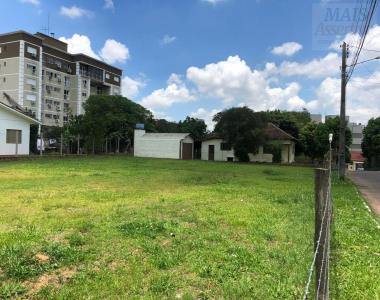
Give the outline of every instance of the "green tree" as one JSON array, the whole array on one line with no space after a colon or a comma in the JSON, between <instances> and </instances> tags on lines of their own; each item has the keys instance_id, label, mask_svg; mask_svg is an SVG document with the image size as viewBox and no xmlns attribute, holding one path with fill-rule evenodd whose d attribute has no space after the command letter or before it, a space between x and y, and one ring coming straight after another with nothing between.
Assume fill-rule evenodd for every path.
<instances>
[{"instance_id":1,"label":"green tree","mask_svg":"<svg viewBox=\"0 0 380 300\"><path fill-rule=\"evenodd\" d=\"M155 129L160 133L180 133L181 131L177 122L168 121L165 119L156 119L158 120L154 120Z\"/></svg>"},{"instance_id":2,"label":"green tree","mask_svg":"<svg viewBox=\"0 0 380 300\"><path fill-rule=\"evenodd\" d=\"M220 135L234 148L235 154L239 159L241 161L249 161L249 153L257 154L259 146L264 144L265 140L263 131L264 123L259 115L254 113L252 110L247 107L239 107L225 110L215 115L213 119L216 123L215 128L215 132Z\"/></svg>"},{"instance_id":3,"label":"green tree","mask_svg":"<svg viewBox=\"0 0 380 300\"><path fill-rule=\"evenodd\" d=\"M202 140L205 136L207 132L207 126L204 120L187 116L185 120L184 121L180 121L178 125L181 131L182 132L186 133L190 133L194 140L198 141Z\"/></svg>"},{"instance_id":4,"label":"green tree","mask_svg":"<svg viewBox=\"0 0 380 300\"><path fill-rule=\"evenodd\" d=\"M312 122L306 125L301 131L300 136L300 140L303 145L304 151L306 155L310 157L313 161L317 160L321 162L329 150L329 134L332 133L333 135L332 148L334 155L334 160L336 161L338 151L339 139L339 123L340 125L339 117L329 119L324 123L319 123L319 124ZM352 135L350 130L346 127L346 161L349 161L349 147L352 142Z\"/></svg>"},{"instance_id":5,"label":"green tree","mask_svg":"<svg viewBox=\"0 0 380 300\"><path fill-rule=\"evenodd\" d=\"M363 131L363 135L362 148L363 154L366 158L368 167L373 168L380 168L380 117L376 118L373 118L369 120L368 124Z\"/></svg>"},{"instance_id":6,"label":"green tree","mask_svg":"<svg viewBox=\"0 0 380 300\"><path fill-rule=\"evenodd\" d=\"M130 142L133 138L133 134L136 123L144 123L147 130L154 131L153 116L151 112L140 105L124 97L120 96L93 95L89 97L84 106L85 113L83 117L83 124L87 133L87 144L92 144L99 147L104 143L106 138L108 143L115 146L113 148L117 152L120 147L120 140L124 140Z\"/></svg>"}]
</instances>

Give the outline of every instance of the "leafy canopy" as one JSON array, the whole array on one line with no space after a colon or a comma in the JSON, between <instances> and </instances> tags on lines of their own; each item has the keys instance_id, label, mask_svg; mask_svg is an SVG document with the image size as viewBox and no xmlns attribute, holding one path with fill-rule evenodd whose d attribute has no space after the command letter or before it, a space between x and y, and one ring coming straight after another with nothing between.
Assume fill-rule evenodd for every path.
<instances>
[{"instance_id":1,"label":"leafy canopy","mask_svg":"<svg viewBox=\"0 0 380 300\"><path fill-rule=\"evenodd\" d=\"M370 167L380 167L380 117L377 118L373 118L369 120L368 124L363 131L363 136L362 147L363 155L366 157Z\"/></svg>"},{"instance_id":2,"label":"leafy canopy","mask_svg":"<svg viewBox=\"0 0 380 300\"><path fill-rule=\"evenodd\" d=\"M306 125L301 131L300 136L300 140L303 145L305 154L313 160L317 159L322 160L325 156L329 150L329 134L332 133L333 135L332 148L336 154L338 152L339 138L339 127L340 121L339 117L327 119L325 123L319 123L311 122ZM346 127L346 150L348 154L348 148L352 142L352 135L350 130Z\"/></svg>"},{"instance_id":3,"label":"leafy canopy","mask_svg":"<svg viewBox=\"0 0 380 300\"><path fill-rule=\"evenodd\" d=\"M237 107L225 110L215 115L213 119L216 123L214 131L221 136L234 148L235 154L239 159L241 161L249 161L249 153L257 154L259 146L264 144L265 140L263 130L265 124L259 114L255 114L254 111L246 107Z\"/></svg>"}]
</instances>

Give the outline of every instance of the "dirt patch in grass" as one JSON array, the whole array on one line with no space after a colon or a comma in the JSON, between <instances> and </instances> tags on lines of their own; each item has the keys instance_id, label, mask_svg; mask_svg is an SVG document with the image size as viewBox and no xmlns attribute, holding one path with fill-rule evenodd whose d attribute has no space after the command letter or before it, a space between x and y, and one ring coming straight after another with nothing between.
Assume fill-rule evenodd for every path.
<instances>
[{"instance_id":1,"label":"dirt patch in grass","mask_svg":"<svg viewBox=\"0 0 380 300\"><path fill-rule=\"evenodd\" d=\"M28 281L23 283L23 286L29 290L28 294L31 295L38 293L42 289L49 285L55 288L55 289L59 289L62 285L69 281L71 278L77 274L77 270L74 268L62 268L57 270L53 273L47 274L43 274L34 281Z\"/></svg>"},{"instance_id":2,"label":"dirt patch in grass","mask_svg":"<svg viewBox=\"0 0 380 300\"><path fill-rule=\"evenodd\" d=\"M34 257L38 262L44 264L49 263L50 259L50 257L42 253L37 253Z\"/></svg>"}]
</instances>

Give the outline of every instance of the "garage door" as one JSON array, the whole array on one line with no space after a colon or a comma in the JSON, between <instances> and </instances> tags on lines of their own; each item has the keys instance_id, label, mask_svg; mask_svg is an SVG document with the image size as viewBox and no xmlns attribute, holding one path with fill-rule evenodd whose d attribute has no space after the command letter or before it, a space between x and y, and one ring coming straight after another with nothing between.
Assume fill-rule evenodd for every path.
<instances>
[{"instance_id":1,"label":"garage door","mask_svg":"<svg viewBox=\"0 0 380 300\"><path fill-rule=\"evenodd\" d=\"M183 143L182 146L182 159L185 160L192 160L193 156L193 144L191 143Z\"/></svg>"}]
</instances>

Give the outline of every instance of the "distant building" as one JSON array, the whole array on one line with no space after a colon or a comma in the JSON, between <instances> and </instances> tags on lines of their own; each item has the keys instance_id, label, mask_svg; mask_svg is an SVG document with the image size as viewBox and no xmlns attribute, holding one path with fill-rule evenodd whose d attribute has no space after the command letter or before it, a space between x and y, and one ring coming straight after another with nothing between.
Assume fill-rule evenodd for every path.
<instances>
[{"instance_id":1,"label":"distant building","mask_svg":"<svg viewBox=\"0 0 380 300\"><path fill-rule=\"evenodd\" d=\"M351 151L362 152L361 144L363 139L363 131L365 127L365 126L359 123L360 124L353 123L349 123L348 126L352 133L352 143L350 147L350 149Z\"/></svg>"},{"instance_id":2,"label":"distant building","mask_svg":"<svg viewBox=\"0 0 380 300\"><path fill-rule=\"evenodd\" d=\"M238 158L235 156L234 149L220 137L214 134L210 134L202 143L201 156L201 160L218 161L238 161ZM265 131L268 138L271 142L278 142L281 146L281 163L293 163L295 158L295 143L296 139L292 136L270 122ZM265 149L263 145L259 147L259 152L256 154L249 153L250 162L262 162L273 163L273 155L269 153L265 153Z\"/></svg>"},{"instance_id":3,"label":"distant building","mask_svg":"<svg viewBox=\"0 0 380 300\"><path fill-rule=\"evenodd\" d=\"M338 116L338 118L341 116L337 115L326 115L325 117L325 121L329 119L337 118ZM346 116L346 122L349 122L350 117L348 116Z\"/></svg>"},{"instance_id":4,"label":"distant building","mask_svg":"<svg viewBox=\"0 0 380 300\"><path fill-rule=\"evenodd\" d=\"M322 123L322 115L320 114L310 114L311 121L315 122L316 123Z\"/></svg>"},{"instance_id":5,"label":"distant building","mask_svg":"<svg viewBox=\"0 0 380 300\"><path fill-rule=\"evenodd\" d=\"M194 151L194 142L189 133L146 133L146 131L141 129L136 129L134 133L134 156L137 157L166 158L171 159L175 159L192 160Z\"/></svg>"},{"instance_id":6,"label":"distant building","mask_svg":"<svg viewBox=\"0 0 380 300\"><path fill-rule=\"evenodd\" d=\"M0 35L0 102L4 102L9 97L25 109L33 113L37 119L41 121L43 125L52 126L62 126L68 119L69 112L75 115L83 114L83 105L90 95L96 94L109 95L120 95L121 89L122 70L83 54L68 54L68 44L42 33L31 34L24 31L18 31Z\"/></svg>"},{"instance_id":7,"label":"distant building","mask_svg":"<svg viewBox=\"0 0 380 300\"><path fill-rule=\"evenodd\" d=\"M30 116L29 116L19 107L15 105L14 106L10 106L0 102L0 156L28 155L29 155L30 126L32 124L39 124L39 122Z\"/></svg>"}]
</instances>

